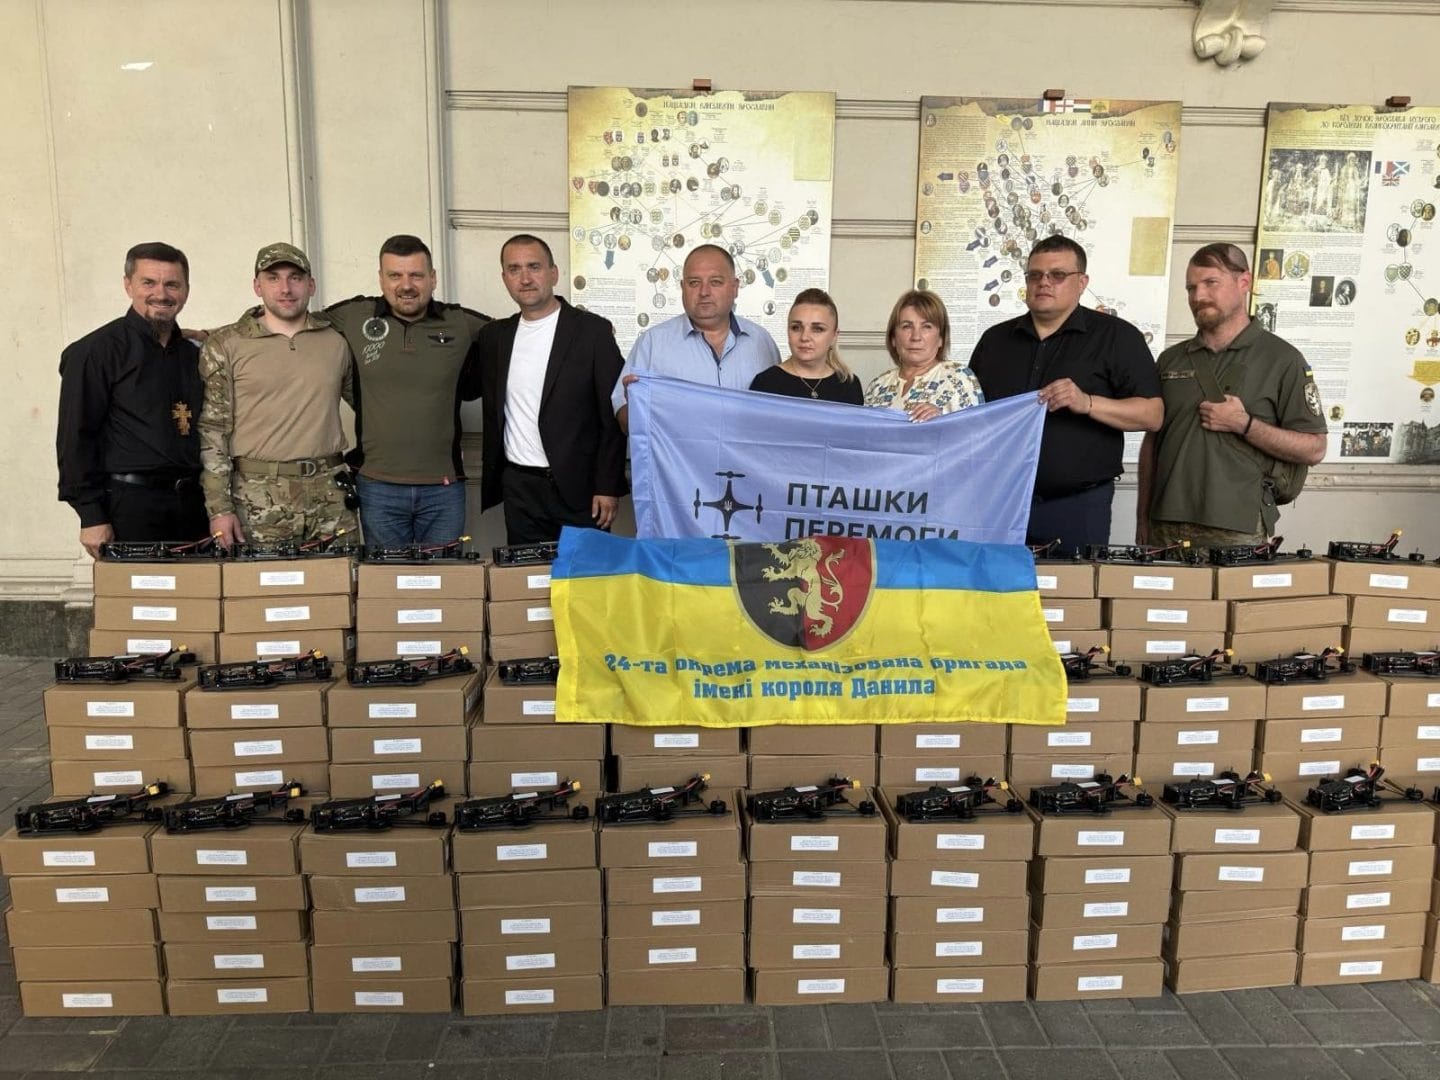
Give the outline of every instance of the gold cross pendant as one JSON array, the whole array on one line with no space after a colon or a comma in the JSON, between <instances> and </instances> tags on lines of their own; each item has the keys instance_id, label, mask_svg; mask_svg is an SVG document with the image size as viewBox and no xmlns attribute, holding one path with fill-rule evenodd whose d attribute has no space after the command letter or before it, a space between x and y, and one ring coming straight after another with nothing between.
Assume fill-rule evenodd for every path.
<instances>
[{"instance_id":1,"label":"gold cross pendant","mask_svg":"<svg viewBox=\"0 0 1440 1080\"><path fill-rule=\"evenodd\" d=\"M190 422L192 414L186 402L175 402L170 414L175 421L178 433L183 436L188 436L191 432L191 426Z\"/></svg>"}]
</instances>

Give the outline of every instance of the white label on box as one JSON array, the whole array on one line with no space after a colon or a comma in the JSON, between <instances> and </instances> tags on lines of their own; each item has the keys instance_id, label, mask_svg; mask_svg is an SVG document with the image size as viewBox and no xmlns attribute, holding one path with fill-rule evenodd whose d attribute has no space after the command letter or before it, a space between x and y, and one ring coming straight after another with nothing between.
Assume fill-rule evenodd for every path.
<instances>
[{"instance_id":1,"label":"white label on box","mask_svg":"<svg viewBox=\"0 0 1440 1080\"><path fill-rule=\"evenodd\" d=\"M952 733L944 734L922 734L915 735L915 749L960 749L962 739L961 735Z\"/></svg>"},{"instance_id":2,"label":"white label on box","mask_svg":"<svg viewBox=\"0 0 1440 1080\"><path fill-rule=\"evenodd\" d=\"M1037 590L1052 590L1058 588L1058 579L1057 575L1041 575L1037 574Z\"/></svg>"},{"instance_id":3,"label":"white label on box","mask_svg":"<svg viewBox=\"0 0 1440 1080\"><path fill-rule=\"evenodd\" d=\"M941 833L936 836L936 850L983 850L985 846L985 834L969 834Z\"/></svg>"},{"instance_id":4,"label":"white label on box","mask_svg":"<svg viewBox=\"0 0 1440 1080\"><path fill-rule=\"evenodd\" d=\"M943 941L935 943L935 955L938 958L962 956L983 956L983 941Z\"/></svg>"},{"instance_id":5,"label":"white label on box","mask_svg":"<svg viewBox=\"0 0 1440 1080\"><path fill-rule=\"evenodd\" d=\"M1098 902L1084 903L1082 911L1082 918L1101 918L1124 917L1128 915L1128 901L1113 901L1109 902Z\"/></svg>"},{"instance_id":6,"label":"white label on box","mask_svg":"<svg viewBox=\"0 0 1440 1080\"><path fill-rule=\"evenodd\" d=\"M205 887L204 892L206 902L222 903L227 902L257 902L257 888L253 886L226 886L224 887Z\"/></svg>"},{"instance_id":7,"label":"white label on box","mask_svg":"<svg viewBox=\"0 0 1440 1080\"><path fill-rule=\"evenodd\" d=\"M684 909L680 910L660 910L652 911L651 922L653 927L666 926L698 926L702 924L702 917L700 909Z\"/></svg>"},{"instance_id":8,"label":"white label on box","mask_svg":"<svg viewBox=\"0 0 1440 1080\"><path fill-rule=\"evenodd\" d=\"M1047 735L1047 747L1081 746L1086 747L1092 746L1092 733L1087 731L1049 731Z\"/></svg>"},{"instance_id":9,"label":"white label on box","mask_svg":"<svg viewBox=\"0 0 1440 1080\"><path fill-rule=\"evenodd\" d=\"M406 901L406 886L389 886L387 887L358 887L353 890L354 899L355 903L400 903Z\"/></svg>"},{"instance_id":10,"label":"white label on box","mask_svg":"<svg viewBox=\"0 0 1440 1080\"><path fill-rule=\"evenodd\" d=\"M555 953L543 953L541 954L523 954L506 956L506 971L555 968L556 964Z\"/></svg>"},{"instance_id":11,"label":"white label on box","mask_svg":"<svg viewBox=\"0 0 1440 1080\"><path fill-rule=\"evenodd\" d=\"M1389 875L1393 873L1393 859L1381 859L1379 860L1351 860L1348 866L1348 876L1372 876Z\"/></svg>"},{"instance_id":12,"label":"white label on box","mask_svg":"<svg viewBox=\"0 0 1440 1080\"><path fill-rule=\"evenodd\" d=\"M796 870L792 872L792 885L803 887L840 887L842 880L842 872L829 872Z\"/></svg>"},{"instance_id":13,"label":"white label on box","mask_svg":"<svg viewBox=\"0 0 1440 1080\"><path fill-rule=\"evenodd\" d=\"M1214 844L1241 845L1259 844L1261 839L1261 830L1257 828L1240 828L1218 827L1214 829Z\"/></svg>"},{"instance_id":14,"label":"white label on box","mask_svg":"<svg viewBox=\"0 0 1440 1080\"><path fill-rule=\"evenodd\" d=\"M943 978L936 978L936 993L983 993L985 985L985 978Z\"/></svg>"},{"instance_id":15,"label":"white label on box","mask_svg":"<svg viewBox=\"0 0 1440 1080\"><path fill-rule=\"evenodd\" d=\"M514 935L547 934L551 933L551 918L510 918L500 920L500 931L502 935Z\"/></svg>"},{"instance_id":16,"label":"white label on box","mask_svg":"<svg viewBox=\"0 0 1440 1080\"><path fill-rule=\"evenodd\" d=\"M1215 775L1215 762L1187 761L1172 762L1172 774L1179 776L1206 777Z\"/></svg>"},{"instance_id":17,"label":"white label on box","mask_svg":"<svg viewBox=\"0 0 1440 1080\"><path fill-rule=\"evenodd\" d=\"M235 720L279 720L280 706L276 704L232 704L230 708L230 719Z\"/></svg>"},{"instance_id":18,"label":"white label on box","mask_svg":"<svg viewBox=\"0 0 1440 1080\"><path fill-rule=\"evenodd\" d=\"M212 965L217 970L246 969L263 969L265 966L263 954L212 954Z\"/></svg>"},{"instance_id":19,"label":"white label on box","mask_svg":"<svg viewBox=\"0 0 1440 1080\"><path fill-rule=\"evenodd\" d=\"M558 784L558 773L553 772L522 772L512 773L510 778L512 790L541 786L552 787Z\"/></svg>"},{"instance_id":20,"label":"white label on box","mask_svg":"<svg viewBox=\"0 0 1440 1080\"><path fill-rule=\"evenodd\" d=\"M1384 924L1363 925L1342 926L1341 935L1341 941L1370 940L1383 940L1386 936L1386 928Z\"/></svg>"},{"instance_id":21,"label":"white label on box","mask_svg":"<svg viewBox=\"0 0 1440 1080\"><path fill-rule=\"evenodd\" d=\"M1339 967L1339 975L1344 976L1371 976L1380 975L1383 971L1383 961L1356 961L1340 962Z\"/></svg>"},{"instance_id":22,"label":"white label on box","mask_svg":"<svg viewBox=\"0 0 1440 1080\"><path fill-rule=\"evenodd\" d=\"M1300 776L1329 775L1339 772L1341 763L1337 760L1324 761L1303 762L1298 765L1297 771Z\"/></svg>"},{"instance_id":23,"label":"white label on box","mask_svg":"<svg viewBox=\"0 0 1440 1080\"><path fill-rule=\"evenodd\" d=\"M242 1003L263 1003L268 1002L268 989L262 988L217 988L216 993L217 1003L223 1004Z\"/></svg>"},{"instance_id":24,"label":"white label on box","mask_svg":"<svg viewBox=\"0 0 1440 1080\"><path fill-rule=\"evenodd\" d=\"M1077 979L1077 991L1083 992L1088 991L1108 991L1119 990L1123 988L1124 977L1120 974L1110 976L1082 976Z\"/></svg>"},{"instance_id":25,"label":"white label on box","mask_svg":"<svg viewBox=\"0 0 1440 1080\"><path fill-rule=\"evenodd\" d=\"M804 851L838 851L840 846L840 837L836 835L791 835L790 840L790 848L791 852Z\"/></svg>"},{"instance_id":26,"label":"white label on box","mask_svg":"<svg viewBox=\"0 0 1440 1080\"><path fill-rule=\"evenodd\" d=\"M1060 763L1053 763L1051 769L1051 777L1057 779L1088 779L1093 778L1095 771L1093 764Z\"/></svg>"},{"instance_id":27,"label":"white label on box","mask_svg":"<svg viewBox=\"0 0 1440 1080\"><path fill-rule=\"evenodd\" d=\"M1355 894L1346 898L1346 909L1382 907L1390 906L1392 897L1389 891L1384 892Z\"/></svg>"},{"instance_id":28,"label":"white label on box","mask_svg":"<svg viewBox=\"0 0 1440 1080\"><path fill-rule=\"evenodd\" d=\"M1345 704L1345 695L1314 695L1302 697L1302 710L1307 711L1332 710L1344 708Z\"/></svg>"},{"instance_id":29,"label":"white label on box","mask_svg":"<svg viewBox=\"0 0 1440 1080\"><path fill-rule=\"evenodd\" d=\"M1427 622L1428 612L1423 609L1413 609L1393 608L1388 611L1387 622L1398 623L1423 624Z\"/></svg>"},{"instance_id":30,"label":"white label on box","mask_svg":"<svg viewBox=\"0 0 1440 1080\"><path fill-rule=\"evenodd\" d=\"M131 574L130 579L130 589L137 591L174 591L177 587L177 578L173 575L141 574Z\"/></svg>"},{"instance_id":31,"label":"white label on box","mask_svg":"<svg viewBox=\"0 0 1440 1080\"><path fill-rule=\"evenodd\" d=\"M1351 826L1350 833L1350 840L1387 840L1394 839L1396 834L1396 824L1356 824Z\"/></svg>"},{"instance_id":32,"label":"white label on box","mask_svg":"<svg viewBox=\"0 0 1440 1080\"><path fill-rule=\"evenodd\" d=\"M915 781L920 782L936 782L940 783L957 782L961 779L961 771L959 767L920 767L915 770Z\"/></svg>"},{"instance_id":33,"label":"white label on box","mask_svg":"<svg viewBox=\"0 0 1440 1080\"><path fill-rule=\"evenodd\" d=\"M692 858L698 856L698 841L687 841L649 842L647 846L648 858Z\"/></svg>"},{"instance_id":34,"label":"white label on box","mask_svg":"<svg viewBox=\"0 0 1440 1080\"><path fill-rule=\"evenodd\" d=\"M548 573L526 575L527 589L532 590L548 589L551 587L552 575Z\"/></svg>"},{"instance_id":35,"label":"white label on box","mask_svg":"<svg viewBox=\"0 0 1440 1080\"><path fill-rule=\"evenodd\" d=\"M278 622L307 620L311 618L311 610L309 605L295 605L291 606L265 608L265 620L269 623Z\"/></svg>"},{"instance_id":36,"label":"white label on box","mask_svg":"<svg viewBox=\"0 0 1440 1080\"><path fill-rule=\"evenodd\" d=\"M651 965L696 963L698 959L698 951L696 947L681 947L679 948L657 948L648 950L648 961Z\"/></svg>"},{"instance_id":37,"label":"white label on box","mask_svg":"<svg viewBox=\"0 0 1440 1080\"><path fill-rule=\"evenodd\" d=\"M1098 713L1100 709L1100 698L1079 698L1069 697L1067 701L1067 713Z\"/></svg>"},{"instance_id":38,"label":"white label on box","mask_svg":"<svg viewBox=\"0 0 1440 1080\"><path fill-rule=\"evenodd\" d=\"M792 909L792 924L823 924L838 925L841 921L841 909L805 908L798 907Z\"/></svg>"},{"instance_id":39,"label":"white label on box","mask_svg":"<svg viewBox=\"0 0 1440 1080\"><path fill-rule=\"evenodd\" d=\"M109 892L108 887L77 887L75 888L55 888L55 898L57 903L109 903Z\"/></svg>"},{"instance_id":40,"label":"white label on box","mask_svg":"<svg viewBox=\"0 0 1440 1080\"><path fill-rule=\"evenodd\" d=\"M398 866L396 851L354 851L346 853L345 859L347 868L394 867Z\"/></svg>"},{"instance_id":41,"label":"white label on box","mask_svg":"<svg viewBox=\"0 0 1440 1080\"><path fill-rule=\"evenodd\" d=\"M1229 696L1219 696L1217 697L1199 697L1186 699L1186 713L1224 712L1230 710Z\"/></svg>"},{"instance_id":42,"label":"white label on box","mask_svg":"<svg viewBox=\"0 0 1440 1080\"><path fill-rule=\"evenodd\" d=\"M243 849L200 849L195 852L197 865L214 865L243 866L248 865L248 852Z\"/></svg>"},{"instance_id":43,"label":"white label on box","mask_svg":"<svg viewBox=\"0 0 1440 1080\"><path fill-rule=\"evenodd\" d=\"M547 606L538 606L526 608L526 616L528 622L540 622L553 621L553 612L551 607Z\"/></svg>"},{"instance_id":44,"label":"white label on box","mask_svg":"<svg viewBox=\"0 0 1440 1080\"><path fill-rule=\"evenodd\" d=\"M377 755L408 754L421 754L423 747L423 741L419 738L386 738L372 740L373 753Z\"/></svg>"},{"instance_id":45,"label":"white label on box","mask_svg":"<svg viewBox=\"0 0 1440 1080\"><path fill-rule=\"evenodd\" d=\"M1132 580L1132 587L1137 590L1141 589L1157 591L1174 591L1174 577L1147 575L1133 575Z\"/></svg>"},{"instance_id":46,"label":"white label on box","mask_svg":"<svg viewBox=\"0 0 1440 1080\"><path fill-rule=\"evenodd\" d=\"M1152 623L1188 624L1188 609L1171 609L1151 608L1146 611L1146 621Z\"/></svg>"},{"instance_id":47,"label":"white label on box","mask_svg":"<svg viewBox=\"0 0 1440 1080\"><path fill-rule=\"evenodd\" d=\"M133 718L135 714L135 703L131 701L89 701L86 705L86 717L128 717Z\"/></svg>"},{"instance_id":48,"label":"white label on box","mask_svg":"<svg viewBox=\"0 0 1440 1080\"><path fill-rule=\"evenodd\" d=\"M1047 623L1063 622L1065 618L1065 611L1061 608L1043 608L1042 613Z\"/></svg>"},{"instance_id":49,"label":"white label on box","mask_svg":"<svg viewBox=\"0 0 1440 1080\"><path fill-rule=\"evenodd\" d=\"M396 574L395 587L397 591L440 590L442 586L442 575L413 574Z\"/></svg>"},{"instance_id":50,"label":"white label on box","mask_svg":"<svg viewBox=\"0 0 1440 1080\"><path fill-rule=\"evenodd\" d=\"M684 748L691 749L698 748L700 743L700 733L656 733L653 737L653 747L659 749Z\"/></svg>"},{"instance_id":51,"label":"white label on box","mask_svg":"<svg viewBox=\"0 0 1440 1080\"><path fill-rule=\"evenodd\" d=\"M134 653L165 653L171 651L173 647L172 639L146 638L127 638L125 647L127 652Z\"/></svg>"},{"instance_id":52,"label":"white label on box","mask_svg":"<svg viewBox=\"0 0 1440 1080\"><path fill-rule=\"evenodd\" d=\"M416 703L369 703L367 713L369 719L412 719L417 717L418 712Z\"/></svg>"},{"instance_id":53,"label":"white label on box","mask_svg":"<svg viewBox=\"0 0 1440 1080\"><path fill-rule=\"evenodd\" d=\"M544 843L496 845L496 861L541 860L548 858L548 845Z\"/></svg>"},{"instance_id":54,"label":"white label on box","mask_svg":"<svg viewBox=\"0 0 1440 1080\"><path fill-rule=\"evenodd\" d=\"M258 928L257 916L253 915L239 915L237 916L206 916L206 929L214 931L233 931L254 930Z\"/></svg>"},{"instance_id":55,"label":"white label on box","mask_svg":"<svg viewBox=\"0 0 1440 1080\"><path fill-rule=\"evenodd\" d=\"M1427 708L1440 708L1440 693L1427 693L1426 704Z\"/></svg>"},{"instance_id":56,"label":"white label on box","mask_svg":"<svg viewBox=\"0 0 1440 1080\"><path fill-rule=\"evenodd\" d=\"M372 789L378 790L387 788L394 789L411 789L420 787L420 778L418 772L409 774L374 774L370 777ZM527 786L519 782L515 782L515 786Z\"/></svg>"},{"instance_id":57,"label":"white label on box","mask_svg":"<svg viewBox=\"0 0 1440 1080\"><path fill-rule=\"evenodd\" d=\"M258 756L266 756L283 754L283 740L277 739L262 740L237 741L233 743L234 753L237 757Z\"/></svg>"},{"instance_id":58,"label":"white label on box","mask_svg":"<svg viewBox=\"0 0 1440 1080\"><path fill-rule=\"evenodd\" d=\"M1291 573L1252 573L1251 587L1256 589L1265 588L1287 588L1293 585L1293 577Z\"/></svg>"},{"instance_id":59,"label":"white label on box","mask_svg":"<svg viewBox=\"0 0 1440 1080\"><path fill-rule=\"evenodd\" d=\"M1112 933L1108 934L1089 934L1075 935L1072 940L1072 951L1111 949L1118 947L1118 934Z\"/></svg>"},{"instance_id":60,"label":"white label on box","mask_svg":"<svg viewBox=\"0 0 1440 1080\"><path fill-rule=\"evenodd\" d=\"M1103 884L1130 883L1132 870L1128 867L1115 867L1113 868L1095 868L1085 870L1084 881L1086 885Z\"/></svg>"},{"instance_id":61,"label":"white label on box","mask_svg":"<svg viewBox=\"0 0 1440 1080\"><path fill-rule=\"evenodd\" d=\"M535 700L527 700L522 703L522 715L530 716L535 715L554 715L556 711L556 703L554 699L539 699Z\"/></svg>"},{"instance_id":62,"label":"white label on box","mask_svg":"<svg viewBox=\"0 0 1440 1080\"><path fill-rule=\"evenodd\" d=\"M1217 880L1256 883L1264 881L1265 867L1237 866L1222 866L1217 869Z\"/></svg>"},{"instance_id":63,"label":"white label on box","mask_svg":"<svg viewBox=\"0 0 1440 1080\"><path fill-rule=\"evenodd\" d=\"M386 1007L404 1007L404 991L356 991L353 996L355 1006Z\"/></svg>"},{"instance_id":64,"label":"white label on box","mask_svg":"<svg viewBox=\"0 0 1440 1080\"><path fill-rule=\"evenodd\" d=\"M1195 730L1182 730L1177 733L1177 745L1217 745L1219 741L1220 731L1216 729L1197 729Z\"/></svg>"},{"instance_id":65,"label":"white label on box","mask_svg":"<svg viewBox=\"0 0 1440 1080\"><path fill-rule=\"evenodd\" d=\"M443 621L443 609L398 609L397 614L397 624L436 624Z\"/></svg>"},{"instance_id":66,"label":"white label on box","mask_svg":"<svg viewBox=\"0 0 1440 1080\"><path fill-rule=\"evenodd\" d=\"M1416 739L1426 741L1440 740L1440 725L1419 725L1416 730Z\"/></svg>"},{"instance_id":67,"label":"white label on box","mask_svg":"<svg viewBox=\"0 0 1440 1080\"><path fill-rule=\"evenodd\" d=\"M1300 739L1301 743L1319 743L1340 742L1343 736L1343 729L1336 727L1329 727L1325 728L1316 728L1302 729Z\"/></svg>"},{"instance_id":68,"label":"white label on box","mask_svg":"<svg viewBox=\"0 0 1440 1080\"><path fill-rule=\"evenodd\" d=\"M1440 757L1424 757L1417 759L1416 766L1416 771L1421 772L1429 772L1440 771Z\"/></svg>"},{"instance_id":69,"label":"white label on box","mask_svg":"<svg viewBox=\"0 0 1440 1080\"><path fill-rule=\"evenodd\" d=\"M443 652L441 639L402 639L396 641L396 652L401 656L420 656L437 655Z\"/></svg>"},{"instance_id":70,"label":"white label on box","mask_svg":"<svg viewBox=\"0 0 1440 1080\"><path fill-rule=\"evenodd\" d=\"M522 990L507 990L504 995L505 1005L555 1004L554 989L524 989Z\"/></svg>"},{"instance_id":71,"label":"white label on box","mask_svg":"<svg viewBox=\"0 0 1440 1080\"><path fill-rule=\"evenodd\" d=\"M96 857L94 850L63 850L61 851L42 851L42 865L48 867L86 866L91 867L96 866Z\"/></svg>"},{"instance_id":72,"label":"white label on box","mask_svg":"<svg viewBox=\"0 0 1440 1080\"><path fill-rule=\"evenodd\" d=\"M135 605L132 609L132 619L136 621L158 621L175 622L178 618L178 608L171 606L157 606Z\"/></svg>"},{"instance_id":73,"label":"white label on box","mask_svg":"<svg viewBox=\"0 0 1440 1080\"><path fill-rule=\"evenodd\" d=\"M113 1008L113 995L109 993L62 993L62 1008Z\"/></svg>"},{"instance_id":74,"label":"white label on box","mask_svg":"<svg viewBox=\"0 0 1440 1080\"><path fill-rule=\"evenodd\" d=\"M105 770L92 773L93 783L96 788L119 786L137 786L144 783L143 773L139 770Z\"/></svg>"},{"instance_id":75,"label":"white label on box","mask_svg":"<svg viewBox=\"0 0 1440 1080\"><path fill-rule=\"evenodd\" d=\"M798 979L796 986L797 994L844 994L846 983L845 978L835 978L833 979Z\"/></svg>"},{"instance_id":76,"label":"white label on box","mask_svg":"<svg viewBox=\"0 0 1440 1080\"><path fill-rule=\"evenodd\" d=\"M1122 846L1126 835L1124 830L1080 830L1077 835L1077 845L1082 846Z\"/></svg>"},{"instance_id":77,"label":"white label on box","mask_svg":"<svg viewBox=\"0 0 1440 1080\"><path fill-rule=\"evenodd\" d=\"M237 771L234 775L234 782L236 787L264 786L275 787L286 782L283 770L257 770L255 771Z\"/></svg>"},{"instance_id":78,"label":"white label on box","mask_svg":"<svg viewBox=\"0 0 1440 1080\"><path fill-rule=\"evenodd\" d=\"M134 750L134 736L127 734L115 734L113 735L85 735L85 750Z\"/></svg>"},{"instance_id":79,"label":"white label on box","mask_svg":"<svg viewBox=\"0 0 1440 1080\"><path fill-rule=\"evenodd\" d=\"M1369 575L1369 586L1373 588L1402 589L1409 589L1409 575L1396 575L1373 573Z\"/></svg>"},{"instance_id":80,"label":"white label on box","mask_svg":"<svg viewBox=\"0 0 1440 1080\"><path fill-rule=\"evenodd\" d=\"M299 655L301 652L299 639L283 640L261 641L256 643L256 658L271 656L286 656Z\"/></svg>"},{"instance_id":81,"label":"white label on box","mask_svg":"<svg viewBox=\"0 0 1440 1080\"><path fill-rule=\"evenodd\" d=\"M815 944L800 944L792 945L792 959L798 960L809 959L841 959L841 946L837 944L829 944L817 943Z\"/></svg>"},{"instance_id":82,"label":"white label on box","mask_svg":"<svg viewBox=\"0 0 1440 1080\"><path fill-rule=\"evenodd\" d=\"M652 879L652 894L687 892L699 892L702 888L702 877L664 877Z\"/></svg>"},{"instance_id":83,"label":"white label on box","mask_svg":"<svg viewBox=\"0 0 1440 1080\"><path fill-rule=\"evenodd\" d=\"M306 575L304 570L290 570L286 571L262 571L259 576L259 586L264 587L281 587L304 586L306 582Z\"/></svg>"},{"instance_id":84,"label":"white label on box","mask_svg":"<svg viewBox=\"0 0 1440 1080\"><path fill-rule=\"evenodd\" d=\"M1185 653L1187 649L1187 642L1181 639L1147 639L1145 646L1146 654L1179 653Z\"/></svg>"},{"instance_id":85,"label":"white label on box","mask_svg":"<svg viewBox=\"0 0 1440 1080\"><path fill-rule=\"evenodd\" d=\"M384 972L403 972L403 959L399 956L376 956L372 957L351 957L351 968L353 973Z\"/></svg>"},{"instance_id":86,"label":"white label on box","mask_svg":"<svg viewBox=\"0 0 1440 1080\"><path fill-rule=\"evenodd\" d=\"M936 924L983 922L984 918L984 907L943 907L936 909Z\"/></svg>"},{"instance_id":87,"label":"white label on box","mask_svg":"<svg viewBox=\"0 0 1440 1080\"><path fill-rule=\"evenodd\" d=\"M980 874L976 872L965 872L932 870L930 877L930 885L939 887L978 888L980 883Z\"/></svg>"}]
</instances>

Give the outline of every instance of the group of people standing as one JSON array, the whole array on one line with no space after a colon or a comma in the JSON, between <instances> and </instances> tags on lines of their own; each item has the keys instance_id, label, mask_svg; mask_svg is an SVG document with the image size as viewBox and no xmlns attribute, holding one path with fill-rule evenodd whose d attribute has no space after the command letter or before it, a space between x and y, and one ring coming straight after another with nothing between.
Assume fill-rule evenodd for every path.
<instances>
[{"instance_id":1,"label":"group of people standing","mask_svg":"<svg viewBox=\"0 0 1440 1080\"><path fill-rule=\"evenodd\" d=\"M1262 540L1274 529L1277 467L1313 464L1325 455L1325 426L1311 370L1298 352L1249 318L1250 271L1243 251L1230 244L1210 244L1191 257L1185 283L1198 334L1153 360L1141 331L1113 314L1079 304L1089 283L1085 250L1066 236L1048 236L1032 248L1024 276L1026 313L986 330L966 363L950 356L951 327L944 302L929 290L908 290L894 303L885 333L892 366L864 386L839 356L839 309L823 289L801 291L788 314L786 358L764 328L734 313L740 285L731 252L710 243L689 251L680 277L683 313L647 330L623 358L609 322L556 296L559 268L543 239L522 233L501 245L501 279L517 310L501 321L434 298L436 278L429 250L416 236L393 236L380 247L379 296L359 296L311 313L316 284L307 255L289 243L269 244L256 255L253 306L236 323L207 334L177 329L189 289L189 262L169 244L141 244L127 254L124 279L130 310L64 350L57 445L61 495L80 515L80 541L93 556L107 539L186 539L215 534L224 547L245 541L304 540L360 527L368 545L445 543L463 532L466 512L460 402L482 400L481 508L503 503L509 543L555 540L564 524L609 528L624 494L629 385L647 373L819 401L901 410L915 423L1006 397L1032 393L1047 410L1029 527L1029 542L1075 550L1110 539L1112 500L1127 431L1143 431L1137 537L1225 544ZM355 409L356 446L346 453L340 402Z\"/></svg>"}]
</instances>

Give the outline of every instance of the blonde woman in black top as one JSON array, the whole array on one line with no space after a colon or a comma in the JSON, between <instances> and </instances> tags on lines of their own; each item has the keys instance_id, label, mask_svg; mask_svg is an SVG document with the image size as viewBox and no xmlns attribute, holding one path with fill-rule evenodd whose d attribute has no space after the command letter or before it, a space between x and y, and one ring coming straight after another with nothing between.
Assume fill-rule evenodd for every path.
<instances>
[{"instance_id":1,"label":"blonde woman in black top","mask_svg":"<svg viewBox=\"0 0 1440 1080\"><path fill-rule=\"evenodd\" d=\"M824 290L813 288L802 291L793 302L788 321L789 357L781 364L762 371L751 383L749 389L774 394L857 405L863 404L863 389L857 379L840 358L837 347L838 313L834 300Z\"/></svg>"}]
</instances>

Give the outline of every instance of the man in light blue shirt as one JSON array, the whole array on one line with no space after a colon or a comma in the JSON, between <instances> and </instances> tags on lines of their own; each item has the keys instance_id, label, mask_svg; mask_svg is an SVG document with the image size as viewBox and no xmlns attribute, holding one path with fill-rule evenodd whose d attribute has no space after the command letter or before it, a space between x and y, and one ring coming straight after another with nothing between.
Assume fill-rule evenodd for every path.
<instances>
[{"instance_id":1,"label":"man in light blue shirt","mask_svg":"<svg viewBox=\"0 0 1440 1080\"><path fill-rule=\"evenodd\" d=\"M681 281L684 315L671 318L646 331L635 343L611 397L619 424L628 434L628 410L626 389L640 374L654 373L736 389L748 389L757 373L780 362L777 346L765 328L732 313L740 286L732 256L725 249L709 244L694 248L686 258Z\"/></svg>"}]
</instances>

